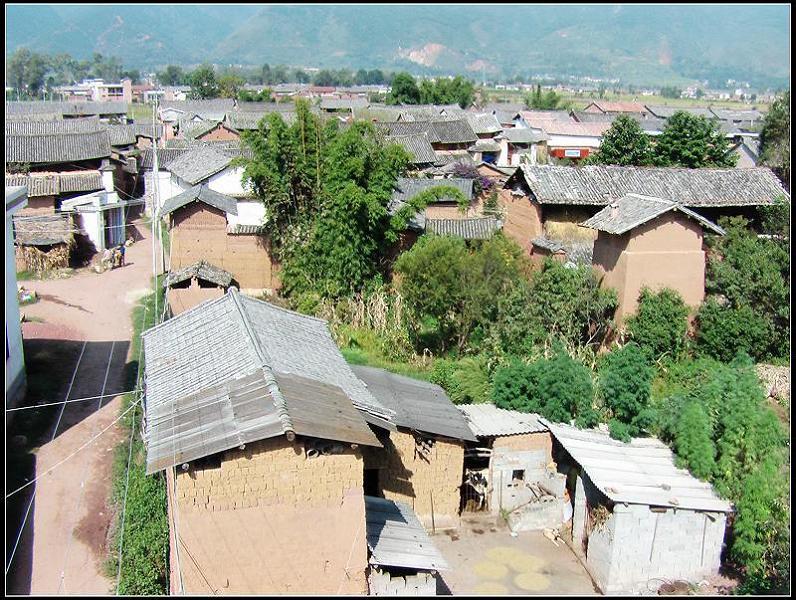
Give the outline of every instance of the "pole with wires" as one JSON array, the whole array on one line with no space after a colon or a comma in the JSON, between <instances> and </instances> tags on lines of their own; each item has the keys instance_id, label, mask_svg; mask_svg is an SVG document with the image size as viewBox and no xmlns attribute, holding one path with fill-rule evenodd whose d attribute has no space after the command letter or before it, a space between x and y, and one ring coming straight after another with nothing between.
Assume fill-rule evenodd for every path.
<instances>
[{"instance_id":1,"label":"pole with wires","mask_svg":"<svg viewBox=\"0 0 796 600\"><path fill-rule=\"evenodd\" d=\"M155 143L153 143L153 171L154 195L152 213L152 253L154 298L154 314L157 315L158 277L157 260L156 239L159 235L158 218L160 197L159 199L159 168L157 152L156 119L157 102L153 103L153 136L155 136Z\"/></svg>"}]
</instances>

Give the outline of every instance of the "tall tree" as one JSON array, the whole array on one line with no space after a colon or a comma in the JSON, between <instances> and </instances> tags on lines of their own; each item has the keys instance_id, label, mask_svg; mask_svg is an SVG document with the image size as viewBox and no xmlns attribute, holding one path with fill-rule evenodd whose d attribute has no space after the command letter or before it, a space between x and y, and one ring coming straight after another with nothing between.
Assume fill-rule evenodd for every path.
<instances>
[{"instance_id":1,"label":"tall tree","mask_svg":"<svg viewBox=\"0 0 796 600\"><path fill-rule=\"evenodd\" d=\"M589 164L596 164L630 166L648 166L653 164L653 148L649 136L644 132L639 123L628 115L620 115L612 124L603 136L599 149L588 158Z\"/></svg>"},{"instance_id":2,"label":"tall tree","mask_svg":"<svg viewBox=\"0 0 796 600\"><path fill-rule=\"evenodd\" d=\"M174 65L168 65L163 72L157 74L159 84L170 86L183 85L185 82L185 74L181 66Z\"/></svg>"},{"instance_id":3,"label":"tall tree","mask_svg":"<svg viewBox=\"0 0 796 600\"><path fill-rule=\"evenodd\" d=\"M391 84L391 91L388 99L388 103L393 104L419 104L421 96L420 90L414 78L408 73L402 72L395 75Z\"/></svg>"},{"instance_id":4,"label":"tall tree","mask_svg":"<svg viewBox=\"0 0 796 600\"><path fill-rule=\"evenodd\" d=\"M217 98L220 94L220 90L214 69L210 64L203 64L188 75L188 82L191 87L190 96L195 99L206 99Z\"/></svg>"},{"instance_id":5,"label":"tall tree","mask_svg":"<svg viewBox=\"0 0 796 600\"><path fill-rule=\"evenodd\" d=\"M245 78L237 71L228 71L221 75L218 80L219 95L223 98L237 98L239 94L246 82Z\"/></svg>"},{"instance_id":6,"label":"tall tree","mask_svg":"<svg viewBox=\"0 0 796 600\"><path fill-rule=\"evenodd\" d=\"M774 101L765 117L763 127L760 133L760 150L762 163L772 168L782 180L787 189L790 189L790 137L791 133L790 120L790 93L788 90Z\"/></svg>"},{"instance_id":7,"label":"tall tree","mask_svg":"<svg viewBox=\"0 0 796 600\"><path fill-rule=\"evenodd\" d=\"M655 148L656 164L663 166L671 166L692 168L709 167L733 167L737 160L736 154L730 152L731 144L720 128L717 121L708 119L701 115L695 115L682 111L678 111L668 119L663 131L657 140Z\"/></svg>"},{"instance_id":8,"label":"tall tree","mask_svg":"<svg viewBox=\"0 0 796 600\"><path fill-rule=\"evenodd\" d=\"M35 53L22 46L14 52L7 63L7 80L22 94L26 94L33 97L37 96L43 88L48 66L47 56Z\"/></svg>"}]
</instances>

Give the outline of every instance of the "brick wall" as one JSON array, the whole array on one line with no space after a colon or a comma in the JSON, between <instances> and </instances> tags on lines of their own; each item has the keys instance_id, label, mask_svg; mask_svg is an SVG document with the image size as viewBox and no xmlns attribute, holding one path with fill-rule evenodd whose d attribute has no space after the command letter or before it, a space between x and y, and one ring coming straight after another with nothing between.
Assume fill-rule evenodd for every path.
<instances>
[{"instance_id":1,"label":"brick wall","mask_svg":"<svg viewBox=\"0 0 796 600\"><path fill-rule=\"evenodd\" d=\"M237 141L240 139L240 135L219 124L209 132L196 139L203 141Z\"/></svg>"},{"instance_id":2,"label":"brick wall","mask_svg":"<svg viewBox=\"0 0 796 600\"><path fill-rule=\"evenodd\" d=\"M549 432L544 432L532 433L516 435L496 437L493 444L493 450L516 450L520 451L527 450L545 450L548 462L552 462L552 438Z\"/></svg>"},{"instance_id":3,"label":"brick wall","mask_svg":"<svg viewBox=\"0 0 796 600\"><path fill-rule=\"evenodd\" d=\"M266 237L255 235L230 235L226 233L226 217L222 211L201 203L193 203L172 213L171 242L171 258L172 270L177 270L190 265L200 260L204 260L233 274L242 291L274 290L278 288L277 265L272 259L268 250Z\"/></svg>"},{"instance_id":4,"label":"brick wall","mask_svg":"<svg viewBox=\"0 0 796 600\"><path fill-rule=\"evenodd\" d=\"M284 504L296 506L339 503L346 490L357 489L361 492L363 484L363 465L360 450L346 449L345 453L306 459L302 443L289 443L283 436L250 444L243 450L234 450L223 453L220 467L202 469L191 466L187 472L180 471L177 476L177 500L180 508L213 511Z\"/></svg>"},{"instance_id":5,"label":"brick wall","mask_svg":"<svg viewBox=\"0 0 796 600\"><path fill-rule=\"evenodd\" d=\"M404 431L390 432L390 443L384 447L387 454L387 467L380 472L379 483L385 498L405 503L411 506L426 529L437 529L456 528L459 524L460 489L463 475L464 444L460 442L436 440L427 460L415 452L415 440L413 435Z\"/></svg>"}]
</instances>

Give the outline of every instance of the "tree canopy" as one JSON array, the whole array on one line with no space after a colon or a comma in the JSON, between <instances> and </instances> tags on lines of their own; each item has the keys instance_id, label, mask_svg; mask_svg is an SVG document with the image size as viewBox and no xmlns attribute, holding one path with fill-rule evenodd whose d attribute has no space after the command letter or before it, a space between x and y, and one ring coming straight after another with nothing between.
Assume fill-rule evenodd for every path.
<instances>
[{"instance_id":1,"label":"tree canopy","mask_svg":"<svg viewBox=\"0 0 796 600\"><path fill-rule=\"evenodd\" d=\"M791 138L790 117L790 92L787 91L773 102L765 117L762 129L760 133L760 156L762 163L771 167L775 170L783 181L788 190L790 186L790 142Z\"/></svg>"},{"instance_id":2,"label":"tree canopy","mask_svg":"<svg viewBox=\"0 0 796 600\"><path fill-rule=\"evenodd\" d=\"M572 104L571 101L566 101L563 96L557 93L553 90L549 90L543 93L541 89L541 84L537 84L535 90L525 96L524 100L526 108L536 110L564 110L570 108Z\"/></svg>"},{"instance_id":3,"label":"tree canopy","mask_svg":"<svg viewBox=\"0 0 796 600\"><path fill-rule=\"evenodd\" d=\"M692 168L709 167L734 167L738 157L730 151L731 145L715 120L709 120L701 115L695 115L682 111L678 111L668 119L662 133L657 139L655 145L656 165Z\"/></svg>"},{"instance_id":4,"label":"tree canopy","mask_svg":"<svg viewBox=\"0 0 796 600\"><path fill-rule=\"evenodd\" d=\"M614 120L611 126L604 134L599 147L596 152L592 153L587 160L589 164L597 164L631 166L649 166L653 164L655 159L653 146L649 137L644 131L636 120L627 115L621 115Z\"/></svg>"},{"instance_id":5,"label":"tree canopy","mask_svg":"<svg viewBox=\"0 0 796 600\"><path fill-rule=\"evenodd\" d=\"M220 87L213 66L208 64L203 64L187 75L187 81L191 88L190 95L192 99L206 99L217 98L220 94Z\"/></svg>"}]
</instances>

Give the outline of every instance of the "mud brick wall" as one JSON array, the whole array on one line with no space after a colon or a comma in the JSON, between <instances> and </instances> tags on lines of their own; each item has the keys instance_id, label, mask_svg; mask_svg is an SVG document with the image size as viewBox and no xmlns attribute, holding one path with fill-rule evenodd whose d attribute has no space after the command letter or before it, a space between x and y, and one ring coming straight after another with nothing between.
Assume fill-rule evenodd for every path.
<instances>
[{"instance_id":1,"label":"mud brick wall","mask_svg":"<svg viewBox=\"0 0 796 600\"><path fill-rule=\"evenodd\" d=\"M510 451L541 450L545 451L547 459L546 465L552 461L552 438L549 432L543 432L516 435L496 437L493 444L493 452Z\"/></svg>"},{"instance_id":2,"label":"mud brick wall","mask_svg":"<svg viewBox=\"0 0 796 600\"><path fill-rule=\"evenodd\" d=\"M415 451L415 439L413 435L405 431L390 432L390 442L384 450L387 454L387 468L381 471L379 483L386 499L402 502L411 506L426 529L450 529L459 527L460 486L462 482L463 472L464 443L453 441L435 440L428 457L425 458Z\"/></svg>"},{"instance_id":3,"label":"mud brick wall","mask_svg":"<svg viewBox=\"0 0 796 600\"><path fill-rule=\"evenodd\" d=\"M191 465L187 471L179 471L177 477L177 501L181 509L220 511L261 506L280 505L304 506L338 504L347 490L355 489L361 492L363 485L363 465L360 450L346 449L345 453L306 459L303 444L288 442L283 436L250 444L243 450L234 450L223 453L220 467L198 468Z\"/></svg>"},{"instance_id":4,"label":"mud brick wall","mask_svg":"<svg viewBox=\"0 0 796 600\"><path fill-rule=\"evenodd\" d=\"M267 244L267 238L257 235L231 235L226 232L227 223L225 214L218 209L199 203L193 203L183 208L179 209L172 214L171 235L171 263L173 272L201 260L204 260L231 273L240 286L241 291L256 293L278 289L280 285L277 274L277 266L270 255Z\"/></svg>"}]
</instances>

